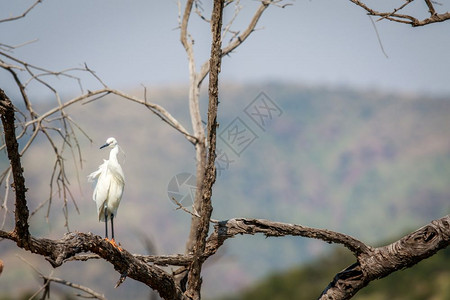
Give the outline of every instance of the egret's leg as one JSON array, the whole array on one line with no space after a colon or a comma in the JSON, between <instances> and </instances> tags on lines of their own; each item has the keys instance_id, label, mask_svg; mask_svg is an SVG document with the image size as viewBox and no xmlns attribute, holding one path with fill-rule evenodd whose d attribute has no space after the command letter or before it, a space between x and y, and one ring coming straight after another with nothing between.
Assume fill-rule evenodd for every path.
<instances>
[{"instance_id":1,"label":"egret's leg","mask_svg":"<svg viewBox=\"0 0 450 300\"><path fill-rule=\"evenodd\" d=\"M114 214L111 214L111 218L110 216L111 222L111 226L112 236L112 240L114 240L114 227L113 222Z\"/></svg>"},{"instance_id":2,"label":"egret's leg","mask_svg":"<svg viewBox=\"0 0 450 300\"><path fill-rule=\"evenodd\" d=\"M105 205L104 209L105 225L105 234L107 240L108 238L108 233L107 218L107 206Z\"/></svg>"},{"instance_id":3,"label":"egret's leg","mask_svg":"<svg viewBox=\"0 0 450 300\"><path fill-rule=\"evenodd\" d=\"M124 250L115 242L114 237L114 226L113 224L114 214L111 214L111 218L110 216L111 222L112 238L110 241L111 244L120 251Z\"/></svg>"}]
</instances>

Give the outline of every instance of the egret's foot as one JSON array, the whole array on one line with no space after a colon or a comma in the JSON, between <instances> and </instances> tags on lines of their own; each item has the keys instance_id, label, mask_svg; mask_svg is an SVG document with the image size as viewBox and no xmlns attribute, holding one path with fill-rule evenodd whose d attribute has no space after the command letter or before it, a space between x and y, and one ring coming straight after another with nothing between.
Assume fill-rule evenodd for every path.
<instances>
[{"instance_id":1,"label":"egret's foot","mask_svg":"<svg viewBox=\"0 0 450 300\"><path fill-rule=\"evenodd\" d=\"M121 245L118 245L114 239L114 238L110 240L108 240L114 247L120 251L124 251L123 250L120 246Z\"/></svg>"}]
</instances>

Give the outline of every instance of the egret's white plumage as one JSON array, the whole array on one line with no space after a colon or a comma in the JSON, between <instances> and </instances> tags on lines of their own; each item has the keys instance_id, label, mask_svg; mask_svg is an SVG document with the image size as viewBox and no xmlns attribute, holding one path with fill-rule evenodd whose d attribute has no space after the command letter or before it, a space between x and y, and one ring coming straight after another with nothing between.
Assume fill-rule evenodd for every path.
<instances>
[{"instance_id":1,"label":"egret's white plumage","mask_svg":"<svg viewBox=\"0 0 450 300\"><path fill-rule=\"evenodd\" d=\"M88 176L89 181L95 182L95 188L93 194L93 200L96 202L99 221L105 221L106 237L108 239L107 228L107 223L108 219L111 220L112 232L112 239L114 239L113 219L117 214L117 210L121 200L125 183L124 180L124 175L121 166L118 161L117 157L119 150L118 144L115 138L110 137L100 149L107 147L111 149L109 159L104 161L99 167L99 169Z\"/></svg>"}]
</instances>

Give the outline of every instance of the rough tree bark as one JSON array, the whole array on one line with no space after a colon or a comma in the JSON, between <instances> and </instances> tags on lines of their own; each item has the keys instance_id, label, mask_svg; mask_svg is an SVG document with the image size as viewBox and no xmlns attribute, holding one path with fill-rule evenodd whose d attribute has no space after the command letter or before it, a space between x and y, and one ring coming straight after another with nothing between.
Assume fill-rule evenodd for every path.
<instances>
[{"instance_id":1,"label":"rough tree bark","mask_svg":"<svg viewBox=\"0 0 450 300\"><path fill-rule=\"evenodd\" d=\"M29 213L26 201L26 193L25 180L23 174L23 170L20 157L18 144L15 133L15 113L14 108L10 100L4 92L4 91L0 89L0 113L5 135L5 142L9 159L10 161L12 172L16 198L15 203L15 226L14 231L10 234L17 239L17 245L29 251L30 247L29 243L30 237L28 221Z\"/></svg>"},{"instance_id":2,"label":"rough tree bark","mask_svg":"<svg viewBox=\"0 0 450 300\"><path fill-rule=\"evenodd\" d=\"M195 236L196 237L195 244L193 248L193 258L188 275L188 284L187 297L194 299L200 299L201 281L201 271L203 263L206 259L203 255L209 230L209 226L212 212L212 205L211 201L212 193L212 188L216 178L215 160L216 156L216 135L218 103L218 91L219 75L221 63L221 41L222 19L224 0L215 0L212 13L211 21L212 41L210 61L209 84L209 99L207 129L207 142L208 148L206 164L204 166L200 192L201 200L199 208L200 217Z\"/></svg>"},{"instance_id":3,"label":"rough tree bark","mask_svg":"<svg viewBox=\"0 0 450 300\"><path fill-rule=\"evenodd\" d=\"M400 13L400 11L410 4L414 2L414 0L407 0L400 6L390 11L384 12L379 11L374 9L370 7L362 1L356 0L349 0L353 3L367 11L368 15L381 17L379 18L384 19L400 23L408 24L415 27L423 26L438 22L443 22L450 19L450 12L438 13L433 5L440 3L430 0L423 0L428 8L429 17L425 18L421 20L411 15L405 14Z\"/></svg>"},{"instance_id":4,"label":"rough tree bark","mask_svg":"<svg viewBox=\"0 0 450 300\"><path fill-rule=\"evenodd\" d=\"M261 233L268 237L279 237L289 235L319 239L326 242L342 244L353 253L357 261L334 277L333 281L327 286L319 299L349 299L370 282L387 276L393 272L407 268L433 255L438 251L450 245L450 214L430 223L395 242L390 245L374 248L350 236L341 233L298 225L275 222L267 220L238 218L220 222L215 226L215 230L208 240L206 255L212 255L227 239L239 234L254 234Z\"/></svg>"}]
</instances>

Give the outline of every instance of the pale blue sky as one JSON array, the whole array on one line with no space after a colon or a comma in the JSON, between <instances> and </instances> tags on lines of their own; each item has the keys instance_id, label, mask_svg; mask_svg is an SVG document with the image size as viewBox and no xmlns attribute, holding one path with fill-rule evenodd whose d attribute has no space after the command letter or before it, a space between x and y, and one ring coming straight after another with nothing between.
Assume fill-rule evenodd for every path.
<instances>
[{"instance_id":1,"label":"pale blue sky","mask_svg":"<svg viewBox=\"0 0 450 300\"><path fill-rule=\"evenodd\" d=\"M377 22L377 29L389 58L385 57L381 50L373 27L369 18L362 9L346 0L324 0L298 1L284 9L273 7L267 10L260 21L258 28L248 40L229 57L224 58L221 76L224 81L253 82L263 80L274 80L294 82L302 84L344 86L363 88L375 88L399 91L450 95L450 21L417 28L387 21ZM80 66L86 62L111 88L130 89L145 83L148 88L188 82L187 59L179 40L177 1L152 1L84 0L72 1L44 0L25 18L17 21L0 24L0 43L13 45L36 39L40 40L15 51L15 56L34 64L55 70ZM196 59L198 66L207 58L209 51L209 25L194 18L189 30L196 42ZM18 14L33 1L2 1L0 3L0 17ZM234 29L242 30L257 5L256 1L241 1L244 7ZM9 84L9 75L0 70L0 81L8 93L16 92ZM75 84L66 84L64 90L70 92L74 90ZM418 10L427 11L424 2L416 5ZM450 5L446 4L437 7L445 12ZM96 88L86 80L86 88Z\"/></svg>"}]
</instances>

